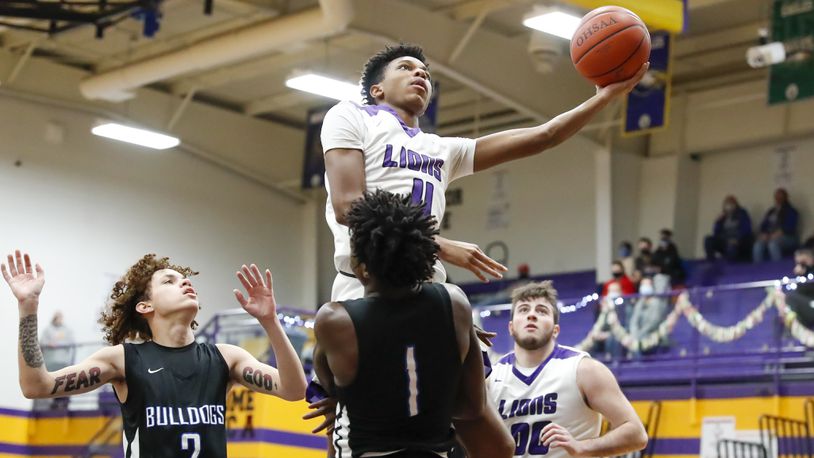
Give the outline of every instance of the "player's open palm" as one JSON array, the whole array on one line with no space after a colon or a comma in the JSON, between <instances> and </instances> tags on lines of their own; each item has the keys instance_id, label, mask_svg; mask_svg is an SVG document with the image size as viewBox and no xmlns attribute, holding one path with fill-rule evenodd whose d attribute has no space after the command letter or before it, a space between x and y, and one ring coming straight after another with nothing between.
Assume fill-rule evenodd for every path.
<instances>
[{"instance_id":1,"label":"player's open palm","mask_svg":"<svg viewBox=\"0 0 814 458\"><path fill-rule=\"evenodd\" d=\"M564 427L554 423L550 423L543 428L540 438L540 443L550 448L560 448L567 452L569 456L576 457L586 456L583 451L580 442L573 437Z\"/></svg>"},{"instance_id":2,"label":"player's open palm","mask_svg":"<svg viewBox=\"0 0 814 458\"><path fill-rule=\"evenodd\" d=\"M267 268L264 276L254 263L249 267L243 264L241 271L237 272L238 279L246 290L247 295L236 289L234 293L238 301L245 310L260 321L263 321L272 319L276 320L276 304L273 292L272 274Z\"/></svg>"},{"instance_id":3,"label":"player's open palm","mask_svg":"<svg viewBox=\"0 0 814 458\"><path fill-rule=\"evenodd\" d=\"M4 264L0 265L0 269L5 280L9 285L14 295L21 305L26 304L33 304L35 307L45 282L45 278L44 271L38 263L33 269L28 253L23 254L17 249L13 257L10 253L7 257L8 265Z\"/></svg>"}]
</instances>

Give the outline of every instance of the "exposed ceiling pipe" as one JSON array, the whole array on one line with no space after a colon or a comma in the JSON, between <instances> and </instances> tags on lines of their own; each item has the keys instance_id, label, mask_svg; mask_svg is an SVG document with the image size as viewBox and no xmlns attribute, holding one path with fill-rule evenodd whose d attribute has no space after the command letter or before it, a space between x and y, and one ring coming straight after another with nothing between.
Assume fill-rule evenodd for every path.
<instances>
[{"instance_id":1,"label":"exposed ceiling pipe","mask_svg":"<svg viewBox=\"0 0 814 458\"><path fill-rule=\"evenodd\" d=\"M87 98L118 102L134 97L134 90L145 85L190 72L203 70L243 60L304 41L329 37L344 31L353 16L352 0L319 0L320 6L248 27L244 29L201 41L191 46L87 78L80 83L80 91Z\"/></svg>"}]
</instances>

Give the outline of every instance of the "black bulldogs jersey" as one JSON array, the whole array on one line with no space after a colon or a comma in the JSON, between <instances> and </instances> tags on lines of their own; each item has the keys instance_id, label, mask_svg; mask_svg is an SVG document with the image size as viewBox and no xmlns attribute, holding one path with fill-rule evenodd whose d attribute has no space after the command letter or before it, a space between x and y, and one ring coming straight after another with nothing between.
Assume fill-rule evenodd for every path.
<instances>
[{"instance_id":1,"label":"black bulldogs jersey","mask_svg":"<svg viewBox=\"0 0 814 458\"><path fill-rule=\"evenodd\" d=\"M129 458L145 457L152 458L213 458L226 457L226 431L225 427L226 391L229 378L228 367L218 348L213 344L196 342L180 348L165 347L152 342L140 344L124 344L126 381L128 389L127 401L121 405L123 424L123 436L124 457Z\"/></svg>"}]
</instances>

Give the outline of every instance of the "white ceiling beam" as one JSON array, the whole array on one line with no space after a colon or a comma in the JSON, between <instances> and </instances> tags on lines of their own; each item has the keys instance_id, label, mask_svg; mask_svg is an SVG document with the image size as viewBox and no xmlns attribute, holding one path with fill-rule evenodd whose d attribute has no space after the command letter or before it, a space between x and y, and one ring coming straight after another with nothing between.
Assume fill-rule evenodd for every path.
<instances>
[{"instance_id":1,"label":"white ceiling beam","mask_svg":"<svg viewBox=\"0 0 814 458\"><path fill-rule=\"evenodd\" d=\"M520 4L528 4L529 0L471 0L453 6L441 8L437 11L445 13L454 19L460 21L475 18L484 11L493 12L506 8Z\"/></svg>"},{"instance_id":2,"label":"white ceiling beam","mask_svg":"<svg viewBox=\"0 0 814 458\"><path fill-rule=\"evenodd\" d=\"M252 79L259 76L281 71L281 69L303 65L326 58L331 49L353 49L360 41L359 37L352 34L346 34L334 38L327 42L311 45L290 53L281 53L248 61L234 65L222 67L195 75L184 77L170 84L171 92L177 95L184 94L193 88L201 90Z\"/></svg>"},{"instance_id":3,"label":"white ceiling beam","mask_svg":"<svg viewBox=\"0 0 814 458\"><path fill-rule=\"evenodd\" d=\"M727 3L736 3L731 0L689 0L688 6L690 10L706 8L709 7Z\"/></svg>"},{"instance_id":4,"label":"white ceiling beam","mask_svg":"<svg viewBox=\"0 0 814 458\"><path fill-rule=\"evenodd\" d=\"M244 105L243 112L248 115L255 116L265 113L270 113L289 108L312 103L316 100L320 99L324 100L327 105L331 100L315 96L311 96L301 91L291 89L287 92L280 94L253 101Z\"/></svg>"}]
</instances>

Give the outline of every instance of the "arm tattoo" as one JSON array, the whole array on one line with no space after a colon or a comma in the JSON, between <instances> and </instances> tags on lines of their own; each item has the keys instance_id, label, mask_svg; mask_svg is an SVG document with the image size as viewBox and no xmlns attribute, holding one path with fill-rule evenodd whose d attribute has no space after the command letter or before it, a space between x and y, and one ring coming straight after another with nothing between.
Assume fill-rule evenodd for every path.
<instances>
[{"instance_id":1,"label":"arm tattoo","mask_svg":"<svg viewBox=\"0 0 814 458\"><path fill-rule=\"evenodd\" d=\"M243 378L246 383L253 386L264 390L268 392L274 392L278 391L278 385L276 381L274 381L271 374L265 374L259 369L254 369L247 366L242 371Z\"/></svg>"},{"instance_id":2,"label":"arm tattoo","mask_svg":"<svg viewBox=\"0 0 814 458\"><path fill-rule=\"evenodd\" d=\"M43 356L39 345L37 333L37 315L29 315L20 319L19 328L19 342L21 351L24 359L27 365L32 368L38 368L43 366Z\"/></svg>"},{"instance_id":3,"label":"arm tattoo","mask_svg":"<svg viewBox=\"0 0 814 458\"><path fill-rule=\"evenodd\" d=\"M101 370L97 367L91 367L88 371L82 370L78 372L67 373L63 375L56 377L53 389L51 393L53 396L64 384L64 392L69 392L85 388L91 388L101 383L100 377L101 375Z\"/></svg>"}]
</instances>

